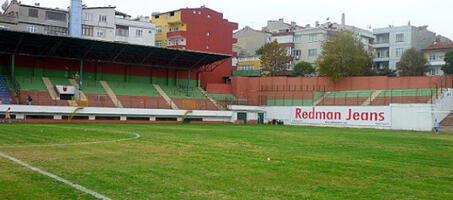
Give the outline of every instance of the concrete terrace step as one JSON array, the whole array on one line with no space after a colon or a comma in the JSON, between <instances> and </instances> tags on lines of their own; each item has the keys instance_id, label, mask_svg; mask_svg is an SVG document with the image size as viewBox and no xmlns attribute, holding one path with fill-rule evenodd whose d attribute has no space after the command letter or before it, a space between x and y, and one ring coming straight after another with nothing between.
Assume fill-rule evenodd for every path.
<instances>
[{"instance_id":1,"label":"concrete terrace step","mask_svg":"<svg viewBox=\"0 0 453 200\"><path fill-rule=\"evenodd\" d=\"M368 99L363 102L362 106L367 106L371 104L371 102L372 102L381 94L382 90L378 90L374 92Z\"/></svg>"},{"instance_id":2,"label":"concrete terrace step","mask_svg":"<svg viewBox=\"0 0 453 200\"><path fill-rule=\"evenodd\" d=\"M225 108L219 104L218 104L216 100L210 97L205 90L200 87L198 87L198 88L205 97L211 102L220 110L225 110Z\"/></svg>"},{"instance_id":3,"label":"concrete terrace step","mask_svg":"<svg viewBox=\"0 0 453 200\"><path fill-rule=\"evenodd\" d=\"M164 99L171 108L177 110L179 109L175 103L171 99L163 90L159 85L155 84L153 84L153 86L157 91Z\"/></svg>"},{"instance_id":4,"label":"concrete terrace step","mask_svg":"<svg viewBox=\"0 0 453 200\"><path fill-rule=\"evenodd\" d=\"M323 102L324 98L325 98L332 92L325 92L323 96L313 103L313 106L316 106L322 102Z\"/></svg>"},{"instance_id":5,"label":"concrete terrace step","mask_svg":"<svg viewBox=\"0 0 453 200\"><path fill-rule=\"evenodd\" d=\"M42 77L43 82L45 85L52 100L60 100L60 99L57 94L55 90L54 86L49 78L45 77Z\"/></svg>"},{"instance_id":6,"label":"concrete terrace step","mask_svg":"<svg viewBox=\"0 0 453 200\"><path fill-rule=\"evenodd\" d=\"M107 82L103 81L100 81L100 82L104 89L107 93L115 106L119 108L123 108L123 105L122 104L118 99L116 95L110 87Z\"/></svg>"},{"instance_id":7,"label":"concrete terrace step","mask_svg":"<svg viewBox=\"0 0 453 200\"><path fill-rule=\"evenodd\" d=\"M72 85L81 92L79 93L80 99L78 100L83 101L85 101L86 103L87 99L87 98L83 91L80 91L80 87L76 80L74 79L68 79L71 85Z\"/></svg>"}]
</instances>

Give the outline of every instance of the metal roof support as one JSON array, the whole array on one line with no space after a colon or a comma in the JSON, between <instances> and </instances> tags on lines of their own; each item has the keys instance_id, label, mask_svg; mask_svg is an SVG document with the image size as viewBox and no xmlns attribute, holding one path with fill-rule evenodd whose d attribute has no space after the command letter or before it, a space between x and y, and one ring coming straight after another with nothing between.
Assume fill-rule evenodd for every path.
<instances>
[{"instance_id":1,"label":"metal roof support","mask_svg":"<svg viewBox=\"0 0 453 200\"><path fill-rule=\"evenodd\" d=\"M11 75L12 79L14 79L15 73L15 54L12 54L11 59Z\"/></svg>"},{"instance_id":2,"label":"metal roof support","mask_svg":"<svg viewBox=\"0 0 453 200\"><path fill-rule=\"evenodd\" d=\"M190 95L190 90L191 76L191 68L189 68L188 71L188 78L187 82L188 80L187 85L187 97L191 96Z\"/></svg>"},{"instance_id":3,"label":"metal roof support","mask_svg":"<svg viewBox=\"0 0 453 200\"><path fill-rule=\"evenodd\" d=\"M81 91L83 88L83 72L84 62L82 58L80 61L80 75L79 80L80 78L79 83L79 87Z\"/></svg>"}]
</instances>

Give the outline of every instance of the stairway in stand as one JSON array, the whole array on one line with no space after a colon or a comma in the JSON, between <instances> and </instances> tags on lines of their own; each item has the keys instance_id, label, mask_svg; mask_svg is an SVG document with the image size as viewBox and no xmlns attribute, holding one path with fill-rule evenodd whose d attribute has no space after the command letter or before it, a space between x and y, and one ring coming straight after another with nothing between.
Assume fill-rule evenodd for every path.
<instances>
[{"instance_id":1,"label":"stairway in stand","mask_svg":"<svg viewBox=\"0 0 453 200\"><path fill-rule=\"evenodd\" d=\"M440 131L444 132L448 132L452 133L453 131L453 113L450 113L440 124Z\"/></svg>"},{"instance_id":2,"label":"stairway in stand","mask_svg":"<svg viewBox=\"0 0 453 200\"><path fill-rule=\"evenodd\" d=\"M11 99L10 93L7 82L7 77L3 75L0 75L0 99L1 99L3 104L10 104L12 101L12 97Z\"/></svg>"}]
</instances>

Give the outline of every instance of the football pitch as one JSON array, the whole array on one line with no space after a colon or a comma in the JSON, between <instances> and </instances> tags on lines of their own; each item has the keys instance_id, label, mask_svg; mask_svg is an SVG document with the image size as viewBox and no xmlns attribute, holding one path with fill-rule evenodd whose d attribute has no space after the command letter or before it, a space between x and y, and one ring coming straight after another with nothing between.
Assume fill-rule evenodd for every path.
<instances>
[{"instance_id":1,"label":"football pitch","mask_svg":"<svg viewBox=\"0 0 453 200\"><path fill-rule=\"evenodd\" d=\"M453 199L453 134L434 135L434 133L359 129L323 128L317 127L217 125L147 124L53 124L42 123L30 124L0 124L0 199L96 199L96 197L110 199L384 199Z\"/></svg>"}]
</instances>

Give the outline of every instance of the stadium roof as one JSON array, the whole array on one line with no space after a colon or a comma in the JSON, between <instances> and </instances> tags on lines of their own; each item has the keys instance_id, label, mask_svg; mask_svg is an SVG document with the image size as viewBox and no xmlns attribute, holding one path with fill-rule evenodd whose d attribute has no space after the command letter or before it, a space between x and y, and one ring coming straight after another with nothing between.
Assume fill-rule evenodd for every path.
<instances>
[{"instance_id":1,"label":"stadium roof","mask_svg":"<svg viewBox=\"0 0 453 200\"><path fill-rule=\"evenodd\" d=\"M69 37L54 36L30 33L5 30L0 30L0 54L11 54L33 56L58 58L76 60L81 60L108 63L115 63L131 65L184 69L191 68L201 68L200 71L211 71L215 69L214 64L232 56L222 54L208 53L185 50L180 50L140 45L84 39Z\"/></svg>"}]
</instances>

